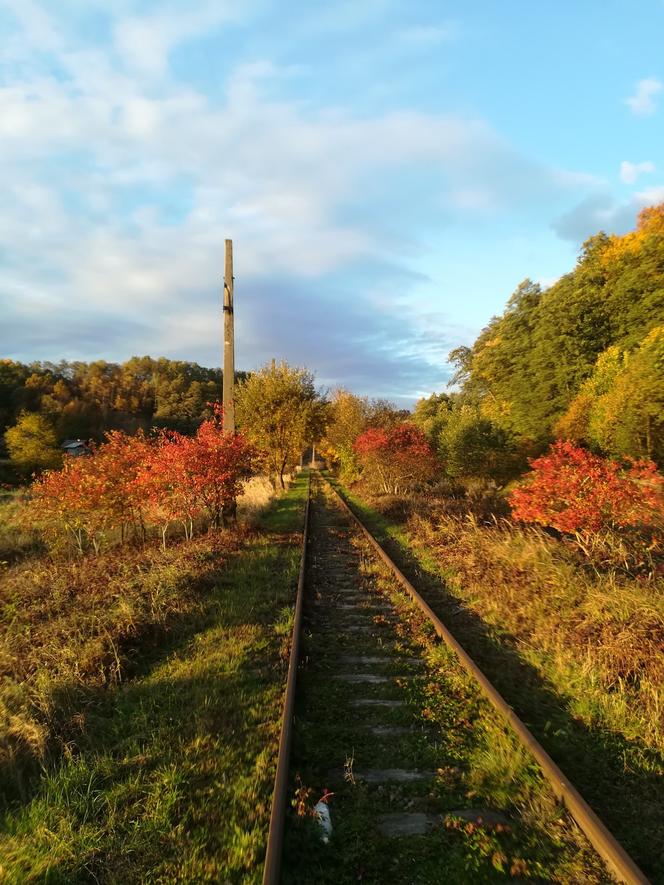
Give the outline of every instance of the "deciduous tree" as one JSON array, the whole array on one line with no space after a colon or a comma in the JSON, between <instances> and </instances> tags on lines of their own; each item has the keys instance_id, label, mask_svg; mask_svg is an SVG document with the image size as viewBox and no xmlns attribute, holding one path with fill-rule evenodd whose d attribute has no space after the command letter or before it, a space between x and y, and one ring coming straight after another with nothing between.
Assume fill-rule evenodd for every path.
<instances>
[{"instance_id":1,"label":"deciduous tree","mask_svg":"<svg viewBox=\"0 0 664 885\"><path fill-rule=\"evenodd\" d=\"M35 413L23 412L14 426L9 428L5 434L5 441L11 459L19 471L25 475L29 475L34 472L54 468L62 463L62 452L58 445L58 441L55 429L51 423L42 415Z\"/></svg>"},{"instance_id":2,"label":"deciduous tree","mask_svg":"<svg viewBox=\"0 0 664 885\"><path fill-rule=\"evenodd\" d=\"M652 330L634 351L626 352L615 346L608 349L599 357L593 373L583 385L556 427L557 434L562 438L584 442L611 455L649 458L664 466L664 325Z\"/></svg>"},{"instance_id":3,"label":"deciduous tree","mask_svg":"<svg viewBox=\"0 0 664 885\"><path fill-rule=\"evenodd\" d=\"M369 428L356 439L354 447L363 470L363 476L374 489L385 494L397 494L413 490L433 477L436 469L436 457L423 432L411 423L404 422L388 430L381 428Z\"/></svg>"},{"instance_id":4,"label":"deciduous tree","mask_svg":"<svg viewBox=\"0 0 664 885\"><path fill-rule=\"evenodd\" d=\"M284 475L288 467L294 467L299 461L302 450L322 438L327 418L325 399L316 390L313 376L308 370L289 366L286 362L278 363L274 361L253 373L236 389L236 418L238 426L252 443L264 453L264 466L275 479L275 484L284 487Z\"/></svg>"},{"instance_id":5,"label":"deciduous tree","mask_svg":"<svg viewBox=\"0 0 664 885\"><path fill-rule=\"evenodd\" d=\"M508 433L501 427L480 413L477 408L469 405L463 405L449 412L447 419L439 435L438 448L446 473L453 478L465 478L476 477L498 479L505 478L514 467L515 452Z\"/></svg>"},{"instance_id":6,"label":"deciduous tree","mask_svg":"<svg viewBox=\"0 0 664 885\"><path fill-rule=\"evenodd\" d=\"M322 453L327 460L339 468L340 474L345 481L351 481L356 478L358 471L355 452L353 446L359 435L366 429L370 414L370 405L367 397L359 397L346 390L340 389L333 393L328 412L328 419L322 446Z\"/></svg>"}]
</instances>

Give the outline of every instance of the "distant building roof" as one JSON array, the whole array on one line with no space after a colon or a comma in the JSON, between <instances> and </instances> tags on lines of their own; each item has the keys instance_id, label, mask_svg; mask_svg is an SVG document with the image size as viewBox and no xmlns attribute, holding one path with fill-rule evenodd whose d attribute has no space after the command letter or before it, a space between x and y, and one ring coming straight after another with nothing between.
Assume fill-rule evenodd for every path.
<instances>
[{"instance_id":1,"label":"distant building roof","mask_svg":"<svg viewBox=\"0 0 664 885\"><path fill-rule=\"evenodd\" d=\"M91 452L88 446L83 440L77 439L67 439L61 444L61 448L64 449L66 453L74 455L90 454Z\"/></svg>"}]
</instances>

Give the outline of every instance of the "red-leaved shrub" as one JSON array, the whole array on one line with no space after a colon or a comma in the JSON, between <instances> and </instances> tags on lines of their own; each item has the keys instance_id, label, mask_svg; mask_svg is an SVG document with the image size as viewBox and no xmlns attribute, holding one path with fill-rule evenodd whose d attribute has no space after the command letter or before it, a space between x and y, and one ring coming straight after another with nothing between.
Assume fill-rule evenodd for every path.
<instances>
[{"instance_id":1,"label":"red-leaved shrub","mask_svg":"<svg viewBox=\"0 0 664 885\"><path fill-rule=\"evenodd\" d=\"M543 525L574 536L585 552L597 547L597 536L613 533L615 540L626 530L641 534L647 546L639 545L642 553L646 550L652 554L659 545L656 529L664 526L664 478L650 461L629 461L623 464L614 460L598 456L567 441L559 441L553 444L546 455L530 461L532 472L509 496L513 517L519 521ZM623 560L626 551L620 549Z\"/></svg>"},{"instance_id":2,"label":"red-leaved shrub","mask_svg":"<svg viewBox=\"0 0 664 885\"><path fill-rule=\"evenodd\" d=\"M520 486L513 490L510 497L513 515L518 520L552 527L562 532L596 531L610 527L650 525L664 517L664 480L652 462L634 461L625 466L613 460L600 457L567 441L557 441L546 455L530 461L532 472Z\"/></svg>"},{"instance_id":3,"label":"red-leaved shrub","mask_svg":"<svg viewBox=\"0 0 664 885\"><path fill-rule=\"evenodd\" d=\"M223 521L224 507L236 498L241 490L242 482L252 474L257 452L242 434L228 434L223 432L220 406L215 406L213 417L203 422L194 437L186 437L174 432L165 432L151 441L140 433L133 437L117 431L107 434L105 442L94 448L91 457L68 458L62 469L44 474L33 486L33 514L46 533L54 535L63 532L73 538L80 553L88 540L97 551L111 530L119 530L121 541L125 538L128 529L133 527L135 535L145 537L146 523L161 526L163 544L169 524L174 521L183 525L186 539L192 538L194 520L206 513L212 527L219 527Z\"/></svg>"},{"instance_id":4,"label":"red-leaved shrub","mask_svg":"<svg viewBox=\"0 0 664 885\"><path fill-rule=\"evenodd\" d=\"M354 448L363 471L363 475L370 485L385 494L397 494L411 490L432 478L436 467L436 457L423 432L412 424L404 422L389 430L378 428L370 428L360 435L355 442Z\"/></svg>"}]
</instances>

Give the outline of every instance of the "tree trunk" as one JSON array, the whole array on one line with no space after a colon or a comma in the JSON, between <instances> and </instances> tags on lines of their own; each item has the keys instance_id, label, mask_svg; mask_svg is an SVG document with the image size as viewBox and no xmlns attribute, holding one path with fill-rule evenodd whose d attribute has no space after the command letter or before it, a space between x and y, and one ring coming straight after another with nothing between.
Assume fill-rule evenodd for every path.
<instances>
[{"instance_id":1,"label":"tree trunk","mask_svg":"<svg viewBox=\"0 0 664 885\"><path fill-rule=\"evenodd\" d=\"M237 503L235 499L232 499L222 505L221 515L222 521L222 525L227 528L234 528L237 524Z\"/></svg>"},{"instance_id":2,"label":"tree trunk","mask_svg":"<svg viewBox=\"0 0 664 885\"><path fill-rule=\"evenodd\" d=\"M651 421L651 417L649 414L646 418L646 451L648 459L652 460L653 448L652 442Z\"/></svg>"}]
</instances>

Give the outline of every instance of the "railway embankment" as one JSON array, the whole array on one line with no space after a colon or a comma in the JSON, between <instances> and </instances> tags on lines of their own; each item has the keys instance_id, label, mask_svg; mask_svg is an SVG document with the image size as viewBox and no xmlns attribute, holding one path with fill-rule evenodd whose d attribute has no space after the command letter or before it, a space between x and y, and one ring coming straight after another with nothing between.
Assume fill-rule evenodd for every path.
<instances>
[{"instance_id":1,"label":"railway embankment","mask_svg":"<svg viewBox=\"0 0 664 885\"><path fill-rule=\"evenodd\" d=\"M427 601L625 848L655 882L663 881L664 860L660 835L664 830L662 717L664 609L658 580L646 581L610 570L601 571L587 566L568 546L543 534L463 514L449 515L450 502L412 499L386 507L382 501L339 487L341 492Z\"/></svg>"}]
</instances>

